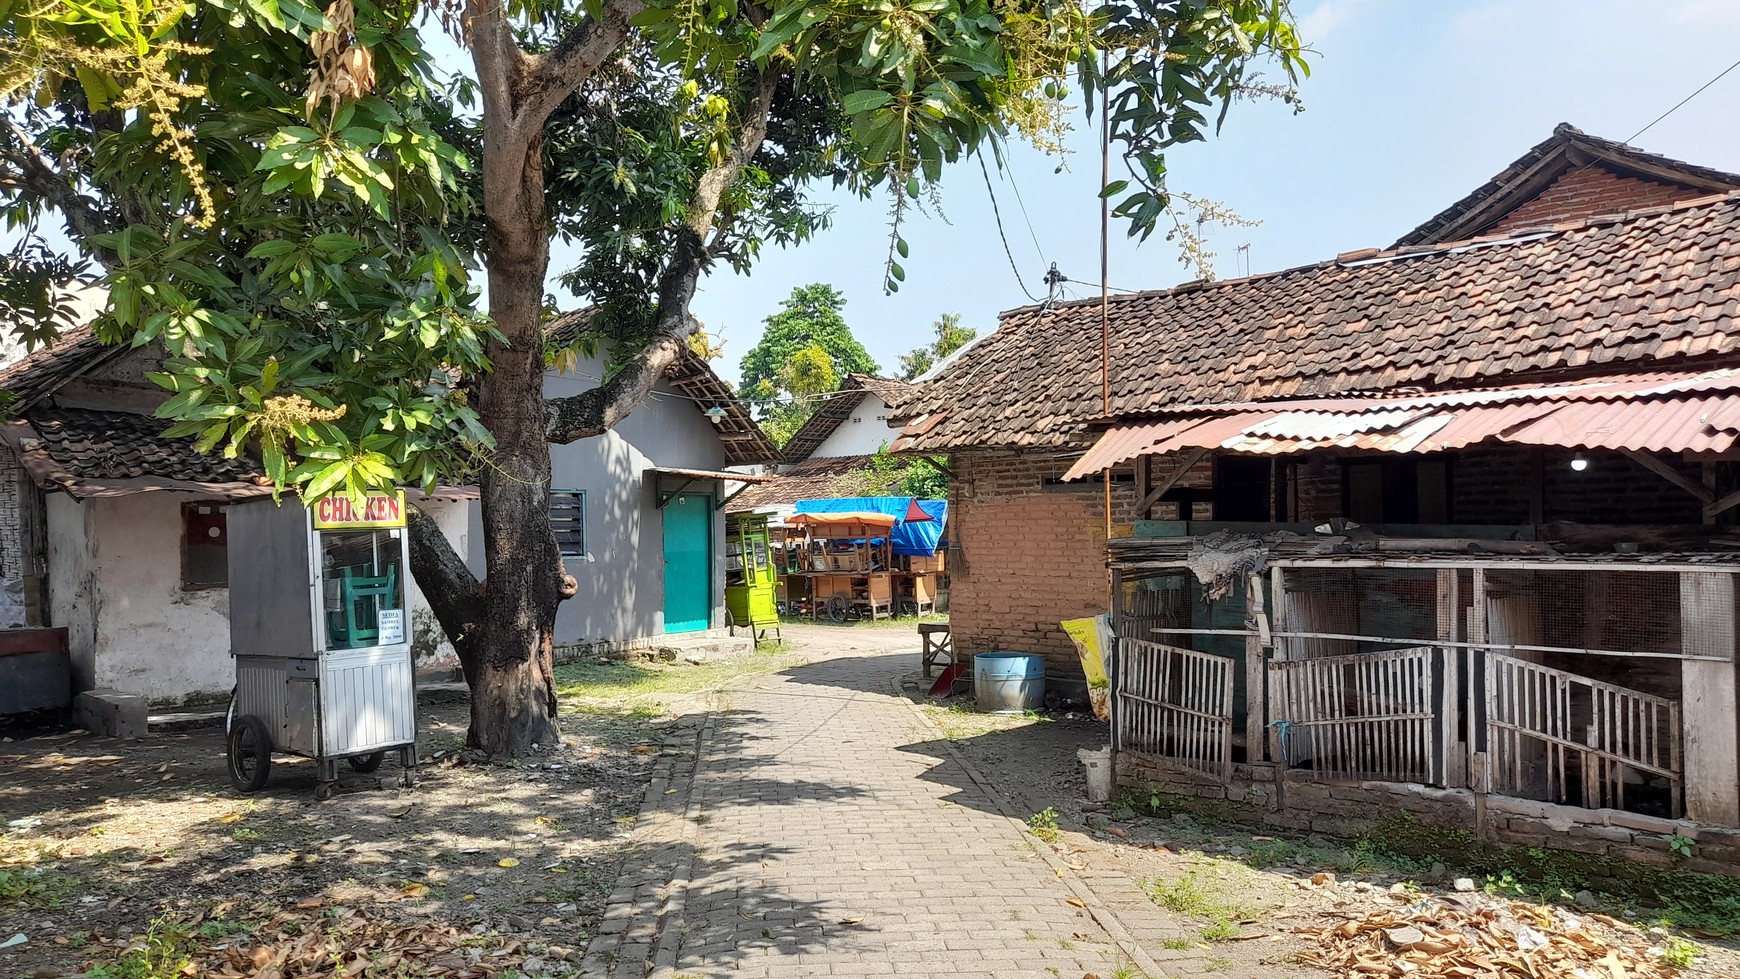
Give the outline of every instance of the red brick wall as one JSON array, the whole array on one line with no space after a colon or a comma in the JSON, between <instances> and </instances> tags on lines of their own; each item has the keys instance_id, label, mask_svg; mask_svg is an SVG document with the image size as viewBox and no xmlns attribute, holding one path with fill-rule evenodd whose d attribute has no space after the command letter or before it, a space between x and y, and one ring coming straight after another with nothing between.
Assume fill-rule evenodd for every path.
<instances>
[{"instance_id":1,"label":"red brick wall","mask_svg":"<svg viewBox=\"0 0 1740 979\"><path fill-rule=\"evenodd\" d=\"M964 653L1003 650L1044 653L1051 674L1075 677L1079 673L1074 647L1058 626L1059 621L1108 611L1103 487L1097 478L1059 486L1044 481L1062 475L1073 459L1036 460L1007 455L957 453L950 461L954 471L949 534L961 553L951 555L950 619L954 640ZM1616 453L1585 453L1591 465L1581 473L1570 469L1571 451L1545 450L1542 463L1546 520L1598 524L1694 524L1700 521L1700 506L1681 489ZM1502 447L1454 454L1451 474L1454 521L1463 524L1527 525L1534 450L1526 447ZM1311 454L1293 467L1299 521L1312 522L1341 514L1340 461L1331 454ZM1113 483L1113 520L1121 535L1132 518L1133 483ZM1175 506L1156 507L1153 519L1176 519ZM1191 472L1184 484L1204 484L1207 473ZM1166 460L1156 460L1155 480L1164 479ZM1196 519L1209 519L1205 507L1200 507ZM1695 468L1681 467L1688 477L1696 478Z\"/></svg>"},{"instance_id":2,"label":"red brick wall","mask_svg":"<svg viewBox=\"0 0 1740 979\"><path fill-rule=\"evenodd\" d=\"M1677 185L1619 176L1598 166L1591 165L1567 173L1542 191L1539 195L1514 210L1495 225L1489 233L1542 227L1556 223L1621 212L1631 209L1665 205L1701 196L1701 192Z\"/></svg>"},{"instance_id":3,"label":"red brick wall","mask_svg":"<svg viewBox=\"0 0 1740 979\"><path fill-rule=\"evenodd\" d=\"M1045 478L1061 476L1072 460L1034 461L1008 455L962 454L951 456L950 465L956 476L951 492L950 538L962 553L950 555L950 618L953 641L962 652L1005 650L1045 654L1048 673L1074 677L1080 670L1074 647L1061 630L1059 621L1108 612L1108 576L1105 566L1105 520L1102 484L1097 478L1059 486L1044 486ZM1128 525L1133 502L1131 482L1113 483L1114 522Z\"/></svg>"}]
</instances>

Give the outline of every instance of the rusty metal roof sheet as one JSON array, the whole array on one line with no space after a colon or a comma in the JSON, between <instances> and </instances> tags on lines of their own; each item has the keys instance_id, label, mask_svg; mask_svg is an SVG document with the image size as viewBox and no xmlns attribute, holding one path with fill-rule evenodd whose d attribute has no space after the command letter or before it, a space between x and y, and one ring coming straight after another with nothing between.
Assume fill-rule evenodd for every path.
<instances>
[{"instance_id":1,"label":"rusty metal roof sheet","mask_svg":"<svg viewBox=\"0 0 1740 979\"><path fill-rule=\"evenodd\" d=\"M1179 417L1130 421L1113 425L1064 478L1079 478L1140 456L1197 448L1272 455L1327 449L1409 453L1458 449L1488 441L1596 450L1715 453L1727 451L1740 441L1740 372L1720 371L1603 379L1570 385L1467 391L1451 395L1343 398L1212 406Z\"/></svg>"}]
</instances>

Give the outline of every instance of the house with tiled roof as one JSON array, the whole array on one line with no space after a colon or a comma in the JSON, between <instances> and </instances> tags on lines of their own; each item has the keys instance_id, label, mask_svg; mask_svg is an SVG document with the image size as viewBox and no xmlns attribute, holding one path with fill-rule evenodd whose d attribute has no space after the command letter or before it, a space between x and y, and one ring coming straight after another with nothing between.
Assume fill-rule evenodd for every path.
<instances>
[{"instance_id":1,"label":"house with tiled roof","mask_svg":"<svg viewBox=\"0 0 1740 979\"><path fill-rule=\"evenodd\" d=\"M830 395L783 447L774 481L750 487L731 502L729 510L786 513L798 500L864 496L863 476L869 471L873 455L885 449L899 434L900 426L891 423L892 406L911 388L908 382L856 373L848 375L838 391Z\"/></svg>"},{"instance_id":2,"label":"house with tiled roof","mask_svg":"<svg viewBox=\"0 0 1740 979\"><path fill-rule=\"evenodd\" d=\"M0 585L24 598L9 604L15 625L65 627L78 689L109 688L161 702L228 695L234 676L229 644L227 506L270 492L257 459L197 453L193 438L165 438L166 423L151 416L165 395L146 375L162 366L159 348L104 345L85 324L67 331L57 343L0 370L10 420L0 427ZM642 644L668 633L724 631L721 502L742 482L726 482L725 467L767 462L778 452L725 383L697 356L674 365L647 403L607 435L551 449L554 477L551 510L565 560L581 591L558 616L557 642L565 651ZM452 545L481 573L482 538L474 488L458 487L428 495L406 491L441 526ZM452 651L414 581L409 590L413 650L425 666L445 661ZM545 386L553 397L593 386L605 367L603 353L554 357ZM587 346L584 314L553 320L549 336L552 352ZM675 562L684 590L666 588L668 562ZM678 531L663 514L681 511Z\"/></svg>"},{"instance_id":3,"label":"house with tiled roof","mask_svg":"<svg viewBox=\"0 0 1740 979\"><path fill-rule=\"evenodd\" d=\"M1024 306L900 402L898 452L950 456L952 633L959 650L1043 653L1050 684L1080 687L1082 670L1059 622L1108 612L1117 638L1108 691L1119 783L1238 802L1255 822L1349 834L1404 809L1502 841L1662 860L1661 839L1695 823L1707 843L1697 869L1740 871L1740 699L1735 656L1740 546L1740 176L1672 160L1562 126L1496 177L1385 249L1364 248L1298 269L1112 297L1104 328L1099 301Z\"/></svg>"},{"instance_id":4,"label":"house with tiled roof","mask_svg":"<svg viewBox=\"0 0 1740 979\"><path fill-rule=\"evenodd\" d=\"M565 566L577 582L578 593L559 607L555 630L559 656L596 651L612 652L655 644L719 637L729 629L725 597L727 555L725 509L729 500L765 479L751 472L779 459L779 450L751 416L748 408L702 356L686 350L646 401L618 425L600 436L552 447L551 509ZM545 376L545 397L565 397L596 387L608 368L609 342L593 332L588 310L552 319L546 331L552 366Z\"/></svg>"}]
</instances>

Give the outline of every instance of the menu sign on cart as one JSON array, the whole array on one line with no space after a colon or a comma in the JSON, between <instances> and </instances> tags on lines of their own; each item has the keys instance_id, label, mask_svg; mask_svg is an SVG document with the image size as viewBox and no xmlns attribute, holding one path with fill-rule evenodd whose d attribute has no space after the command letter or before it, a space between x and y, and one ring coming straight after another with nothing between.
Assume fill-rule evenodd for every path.
<instances>
[{"instance_id":1,"label":"menu sign on cart","mask_svg":"<svg viewBox=\"0 0 1740 979\"><path fill-rule=\"evenodd\" d=\"M401 528L406 526L404 494L401 490L390 493L371 493L366 496L360 509L348 495L337 493L326 496L315 503L313 509L313 526L318 530Z\"/></svg>"}]
</instances>

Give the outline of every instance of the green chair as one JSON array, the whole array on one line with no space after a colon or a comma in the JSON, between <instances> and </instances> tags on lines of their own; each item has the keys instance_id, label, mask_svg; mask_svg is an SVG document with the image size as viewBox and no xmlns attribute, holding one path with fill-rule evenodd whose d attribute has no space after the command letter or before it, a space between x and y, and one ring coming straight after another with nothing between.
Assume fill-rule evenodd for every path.
<instances>
[{"instance_id":1,"label":"green chair","mask_svg":"<svg viewBox=\"0 0 1740 979\"><path fill-rule=\"evenodd\" d=\"M378 610L392 607L387 604L397 597L396 567L388 567L386 576L356 576L351 568L344 569L339 580L339 608L329 613L329 628L333 638L345 648L355 648L374 644L379 639Z\"/></svg>"}]
</instances>

